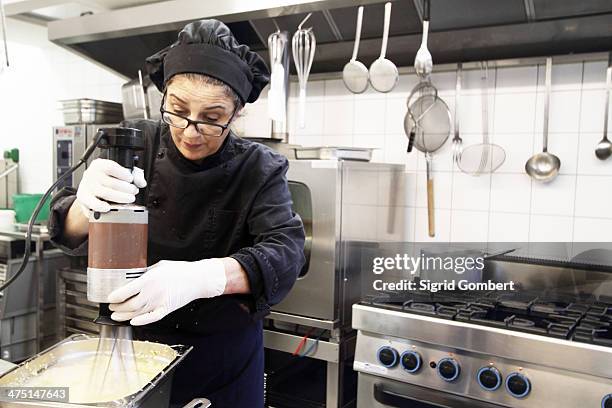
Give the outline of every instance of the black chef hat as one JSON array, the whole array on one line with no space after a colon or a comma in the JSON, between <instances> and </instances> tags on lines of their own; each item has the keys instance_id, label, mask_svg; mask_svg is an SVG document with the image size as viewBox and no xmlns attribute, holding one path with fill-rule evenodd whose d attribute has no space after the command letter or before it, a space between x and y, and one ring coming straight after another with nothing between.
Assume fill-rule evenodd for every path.
<instances>
[{"instance_id":1,"label":"black chef hat","mask_svg":"<svg viewBox=\"0 0 612 408\"><path fill-rule=\"evenodd\" d=\"M209 19L194 22L187 25L179 32L177 41L164 49L146 59L146 69L151 79L158 89L163 93L166 82L173 76L181 73L193 73L204 74L217 79L229 85L239 96L243 103L248 103L256 101L261 91L269 81L269 70L264 60L256 53L251 51L248 46L239 44L225 24L217 20Z\"/></svg>"}]
</instances>

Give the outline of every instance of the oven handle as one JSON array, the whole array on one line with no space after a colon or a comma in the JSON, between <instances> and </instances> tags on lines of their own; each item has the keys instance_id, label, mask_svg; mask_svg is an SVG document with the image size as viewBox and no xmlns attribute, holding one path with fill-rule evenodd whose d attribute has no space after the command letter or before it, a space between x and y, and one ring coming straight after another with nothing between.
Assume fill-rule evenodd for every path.
<instances>
[{"instance_id":1,"label":"oven handle","mask_svg":"<svg viewBox=\"0 0 612 408\"><path fill-rule=\"evenodd\" d=\"M493 408L501 406L480 401L473 399L433 390L424 391L423 387L409 386L414 387L415 395L409 396L392 391L386 388L384 384L378 383L374 385L374 397L377 402L390 407L399 408Z\"/></svg>"}]
</instances>

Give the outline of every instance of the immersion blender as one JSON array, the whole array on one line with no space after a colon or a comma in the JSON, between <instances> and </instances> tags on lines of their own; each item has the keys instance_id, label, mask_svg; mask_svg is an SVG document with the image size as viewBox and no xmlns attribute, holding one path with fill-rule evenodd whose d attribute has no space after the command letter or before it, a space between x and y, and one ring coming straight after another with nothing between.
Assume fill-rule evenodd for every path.
<instances>
[{"instance_id":1,"label":"immersion blender","mask_svg":"<svg viewBox=\"0 0 612 408\"><path fill-rule=\"evenodd\" d=\"M87 283L87 299L92 302L99 303L99 315L93 322L104 325L122 325L126 324L112 320L107 297L111 292L143 274L147 268L147 250L148 212L145 207L140 205L111 203L111 210L105 213L89 211L89 233ZM98 147L102 150L100 157L115 161L125 168L132 169L138 164L138 152L144 150L144 137L139 129L120 128L102 128L98 130Z\"/></svg>"}]
</instances>

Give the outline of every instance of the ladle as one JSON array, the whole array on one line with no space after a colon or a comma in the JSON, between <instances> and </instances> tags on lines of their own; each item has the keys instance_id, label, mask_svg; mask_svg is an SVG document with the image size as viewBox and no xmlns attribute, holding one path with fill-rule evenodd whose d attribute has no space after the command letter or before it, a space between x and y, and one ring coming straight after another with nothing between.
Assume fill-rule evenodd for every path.
<instances>
[{"instance_id":1,"label":"ladle","mask_svg":"<svg viewBox=\"0 0 612 408\"><path fill-rule=\"evenodd\" d=\"M343 80L347 88L352 92L357 94L362 93L367 89L369 80L369 72L367 67L361 62L357 60L362 24L364 7L360 6L358 9L358 15L356 29L354 48L351 60L343 67Z\"/></svg>"},{"instance_id":2,"label":"ladle","mask_svg":"<svg viewBox=\"0 0 612 408\"><path fill-rule=\"evenodd\" d=\"M386 58L386 54L390 24L392 3L388 1L385 5L383 36L380 55L371 65L369 71L369 82L376 91L385 93L393 90L397 84L399 77L399 73L397 67L393 62Z\"/></svg>"},{"instance_id":3,"label":"ladle","mask_svg":"<svg viewBox=\"0 0 612 408\"><path fill-rule=\"evenodd\" d=\"M606 73L606 95L604 123L604 135L602 140L598 144L595 151L597 158L601 160L605 160L609 158L612 154L612 145L607 136L608 128L609 105L612 71L612 52L610 52L609 55L608 67Z\"/></svg>"},{"instance_id":4,"label":"ladle","mask_svg":"<svg viewBox=\"0 0 612 408\"><path fill-rule=\"evenodd\" d=\"M546 182L550 182L558 175L561 164L560 159L556 156L548 152L548 134L549 108L551 88L552 62L552 57L546 58L546 72L545 81L546 85L545 100L545 104L543 138L543 151L534 155L526 162L525 169L528 175L537 181Z\"/></svg>"}]
</instances>

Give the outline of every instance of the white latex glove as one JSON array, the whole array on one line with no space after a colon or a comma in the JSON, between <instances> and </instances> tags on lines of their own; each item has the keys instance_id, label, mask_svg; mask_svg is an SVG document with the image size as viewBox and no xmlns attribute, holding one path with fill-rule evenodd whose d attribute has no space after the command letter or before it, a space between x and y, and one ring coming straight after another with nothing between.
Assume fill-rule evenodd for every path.
<instances>
[{"instance_id":1,"label":"white latex glove","mask_svg":"<svg viewBox=\"0 0 612 408\"><path fill-rule=\"evenodd\" d=\"M77 201L85 216L89 216L89 210L104 212L110 211L110 205L107 201L124 204L133 203L140 188L146 187L146 183L143 170L136 167L132 171L111 160L103 159L98 158L92 161L83 175L77 191Z\"/></svg>"},{"instance_id":2,"label":"white latex glove","mask_svg":"<svg viewBox=\"0 0 612 408\"><path fill-rule=\"evenodd\" d=\"M142 276L115 290L108 297L112 313L111 318L117 321L128 321L135 326L148 324L159 320L168 314L199 298L209 298L222 295L225 291L226 281L225 269L222 259L214 258L194 262L174 261L161 261L150 267Z\"/></svg>"}]
</instances>

